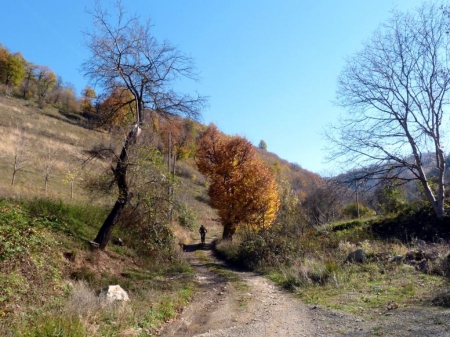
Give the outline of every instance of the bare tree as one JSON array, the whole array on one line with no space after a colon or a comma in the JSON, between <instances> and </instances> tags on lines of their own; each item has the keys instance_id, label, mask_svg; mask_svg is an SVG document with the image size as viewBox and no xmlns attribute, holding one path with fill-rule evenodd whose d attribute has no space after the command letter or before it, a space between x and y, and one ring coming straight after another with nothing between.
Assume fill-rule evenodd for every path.
<instances>
[{"instance_id":1,"label":"bare tree","mask_svg":"<svg viewBox=\"0 0 450 337\"><path fill-rule=\"evenodd\" d=\"M49 144L45 146L45 152L43 156L42 157L42 166L44 177L44 189L45 193L47 193L48 187L48 183L52 174L53 169L58 159L59 151L60 151L57 144L55 143L49 143Z\"/></svg>"},{"instance_id":2,"label":"bare tree","mask_svg":"<svg viewBox=\"0 0 450 337\"><path fill-rule=\"evenodd\" d=\"M98 244L100 249L104 249L109 240L112 231L125 206L131 198L127 178L127 171L129 164L128 151L130 146L136 142L141 130L145 109L159 115L169 118L175 115L182 115L193 118L197 118L206 99L199 96L194 97L177 93L172 88L174 81L180 78L196 79L191 58L180 52L166 41L159 43L150 33L150 23L142 24L137 16L126 17L121 2L117 1L115 8L117 12L117 17L110 16L97 2L93 11L89 13L93 17L94 31L85 33L88 48L92 55L83 65L85 75L95 84L110 92L119 85L131 92L133 98L128 102L124 102L124 106L134 103L135 122L125 140L113 171L120 195L93 242Z\"/></svg>"},{"instance_id":3,"label":"bare tree","mask_svg":"<svg viewBox=\"0 0 450 337\"><path fill-rule=\"evenodd\" d=\"M348 190L345 185L335 179L327 178L317 178L312 183L308 190L307 194L301 205L310 225L320 225L332 221L334 221L340 218L342 205L348 197Z\"/></svg>"},{"instance_id":4,"label":"bare tree","mask_svg":"<svg viewBox=\"0 0 450 337\"><path fill-rule=\"evenodd\" d=\"M73 199L74 197L75 183L79 183L83 181L85 177L86 173L87 164L89 161L86 153L78 152L76 150L67 153L64 159L64 174L63 183L70 185L70 198Z\"/></svg>"},{"instance_id":5,"label":"bare tree","mask_svg":"<svg viewBox=\"0 0 450 337\"><path fill-rule=\"evenodd\" d=\"M14 185L17 173L24 170L29 160L29 144L27 138L23 129L17 126L15 132L14 160L12 177L11 181L11 185Z\"/></svg>"},{"instance_id":6,"label":"bare tree","mask_svg":"<svg viewBox=\"0 0 450 337\"><path fill-rule=\"evenodd\" d=\"M444 7L428 2L412 13L394 12L392 18L384 24L365 45L363 50L348 59L345 67L339 78L337 96L339 105L348 109L348 113L338 124L331 128L327 135L334 145L331 158L343 160L347 167L365 172L364 179L386 177L405 180L418 180L424 188L427 199L431 203L438 218L444 218L444 180L445 162L443 130L448 121L444 113L449 101L449 85L450 81L449 64L449 20ZM438 177L436 191L430 187L428 168L431 164L435 167Z\"/></svg>"}]
</instances>

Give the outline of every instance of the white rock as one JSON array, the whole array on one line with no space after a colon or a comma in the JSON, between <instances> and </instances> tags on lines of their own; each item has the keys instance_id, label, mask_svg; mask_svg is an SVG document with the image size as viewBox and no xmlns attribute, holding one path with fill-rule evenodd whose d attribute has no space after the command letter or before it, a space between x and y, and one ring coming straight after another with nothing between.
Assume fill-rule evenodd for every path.
<instances>
[{"instance_id":1,"label":"white rock","mask_svg":"<svg viewBox=\"0 0 450 337\"><path fill-rule=\"evenodd\" d=\"M110 286L103 288L101 293L100 295L100 299L105 302L110 303L117 301L125 301L123 302L129 301L129 297L126 291L119 285L110 285Z\"/></svg>"}]
</instances>

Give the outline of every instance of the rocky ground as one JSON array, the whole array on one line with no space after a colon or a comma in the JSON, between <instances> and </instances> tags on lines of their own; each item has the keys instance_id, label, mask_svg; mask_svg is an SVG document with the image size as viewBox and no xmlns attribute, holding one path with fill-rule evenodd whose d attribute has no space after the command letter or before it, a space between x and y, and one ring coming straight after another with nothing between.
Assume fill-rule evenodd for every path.
<instances>
[{"instance_id":1,"label":"rocky ground","mask_svg":"<svg viewBox=\"0 0 450 337\"><path fill-rule=\"evenodd\" d=\"M260 275L251 272L239 271L228 271L234 275L233 280L214 271L214 267L223 266L222 262L215 259L208 245L204 247L194 244L185 247L185 255L195 270L200 289L192 301L176 320L167 323L159 332L159 336L202 336L206 337L233 336L280 336L422 336L450 336L450 310L433 307L397 308L390 310L367 313L356 316L313 305L307 305Z\"/></svg>"}]
</instances>

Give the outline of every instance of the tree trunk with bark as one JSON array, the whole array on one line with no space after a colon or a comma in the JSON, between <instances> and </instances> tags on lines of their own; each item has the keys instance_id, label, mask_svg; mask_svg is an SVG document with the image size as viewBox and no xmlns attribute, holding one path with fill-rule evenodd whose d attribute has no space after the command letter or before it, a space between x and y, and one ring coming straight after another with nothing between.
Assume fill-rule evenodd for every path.
<instances>
[{"instance_id":1,"label":"tree trunk with bark","mask_svg":"<svg viewBox=\"0 0 450 337\"><path fill-rule=\"evenodd\" d=\"M232 223L226 223L224 226L223 234L222 239L225 240L232 241L233 235L235 234L236 230L236 225Z\"/></svg>"},{"instance_id":2,"label":"tree trunk with bark","mask_svg":"<svg viewBox=\"0 0 450 337\"><path fill-rule=\"evenodd\" d=\"M153 114L161 116L170 117L181 115L192 118L198 118L200 109L207 100L200 96L181 95L172 90L172 82L181 77L192 79L197 78L191 58L180 52L166 41L159 43L150 33L150 22L141 25L139 16L127 16L121 1L117 0L115 6L117 17L112 17L97 1L93 10L89 12L93 19L94 31L86 32L87 46L91 52L91 57L83 63L84 74L91 80L102 87L105 92L113 92L119 87L128 90L134 99L122 101L123 106L135 103L135 126L127 137L116 166L113 170L119 191L119 196L110 214L106 219L94 241L102 250L106 246L112 231L131 196L127 182L127 171L129 164L128 151L129 147L136 139L140 131L139 126L143 124L145 108Z\"/></svg>"},{"instance_id":3,"label":"tree trunk with bark","mask_svg":"<svg viewBox=\"0 0 450 337\"><path fill-rule=\"evenodd\" d=\"M128 153L130 145L135 142L137 135L139 131L139 127L136 125L130 132L127 137L124 144L116 166L113 170L119 191L119 196L114 206L108 216L105 220L93 242L97 243L102 250L105 248L110 239L112 231L117 223L122 212L130 199L129 188L127 180L128 159Z\"/></svg>"}]
</instances>

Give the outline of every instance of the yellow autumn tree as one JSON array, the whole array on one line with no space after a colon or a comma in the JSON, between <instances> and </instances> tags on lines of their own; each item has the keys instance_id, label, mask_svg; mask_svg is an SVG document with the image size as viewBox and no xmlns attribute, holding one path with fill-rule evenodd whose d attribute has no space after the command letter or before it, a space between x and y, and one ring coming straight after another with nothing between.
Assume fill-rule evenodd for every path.
<instances>
[{"instance_id":1,"label":"yellow autumn tree","mask_svg":"<svg viewBox=\"0 0 450 337\"><path fill-rule=\"evenodd\" d=\"M40 103L44 103L48 95L51 91L56 82L56 75L49 67L45 66L35 66L35 80L37 88L37 93L38 99Z\"/></svg>"},{"instance_id":2,"label":"yellow autumn tree","mask_svg":"<svg viewBox=\"0 0 450 337\"><path fill-rule=\"evenodd\" d=\"M246 138L235 136L231 137L219 132L215 125L210 125L200 137L196 157L197 168L211 181L208 192L212 207L218 210L218 214L224 228L223 239L231 240L238 227L244 223L256 229L268 228L274 222L279 205L279 197L277 191L277 185L273 176L269 170L259 158L252 144Z\"/></svg>"},{"instance_id":3,"label":"yellow autumn tree","mask_svg":"<svg viewBox=\"0 0 450 337\"><path fill-rule=\"evenodd\" d=\"M92 87L88 86L87 86L82 90L81 97L80 108L83 113L94 113L95 109L92 103L93 99L97 97L97 95L95 91Z\"/></svg>"},{"instance_id":4,"label":"yellow autumn tree","mask_svg":"<svg viewBox=\"0 0 450 337\"><path fill-rule=\"evenodd\" d=\"M3 48L0 43L0 84L4 84L8 87L14 87L18 86L25 76L25 61L23 57L20 53L11 54L7 49Z\"/></svg>"}]
</instances>

